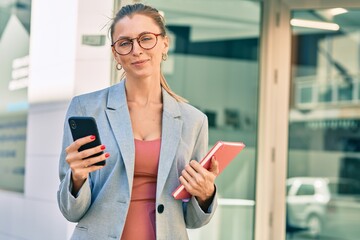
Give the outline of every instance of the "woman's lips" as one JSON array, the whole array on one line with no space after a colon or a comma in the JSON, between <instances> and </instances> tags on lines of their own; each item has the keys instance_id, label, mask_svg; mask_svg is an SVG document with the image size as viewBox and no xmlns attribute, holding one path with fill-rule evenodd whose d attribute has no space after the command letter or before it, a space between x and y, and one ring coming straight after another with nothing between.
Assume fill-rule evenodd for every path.
<instances>
[{"instance_id":1,"label":"woman's lips","mask_svg":"<svg viewBox=\"0 0 360 240\"><path fill-rule=\"evenodd\" d=\"M132 65L138 66L143 64L147 62L149 60L139 60L141 61L132 62Z\"/></svg>"}]
</instances>

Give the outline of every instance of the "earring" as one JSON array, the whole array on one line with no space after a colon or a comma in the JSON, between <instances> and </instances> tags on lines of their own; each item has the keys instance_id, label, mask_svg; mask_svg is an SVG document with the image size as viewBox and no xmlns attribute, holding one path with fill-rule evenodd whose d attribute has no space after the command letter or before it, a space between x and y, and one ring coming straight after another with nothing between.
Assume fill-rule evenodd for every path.
<instances>
[{"instance_id":1,"label":"earring","mask_svg":"<svg viewBox=\"0 0 360 240\"><path fill-rule=\"evenodd\" d=\"M116 69L119 70L123 69L122 68L122 65L118 63L116 65Z\"/></svg>"},{"instance_id":2,"label":"earring","mask_svg":"<svg viewBox=\"0 0 360 240\"><path fill-rule=\"evenodd\" d=\"M167 53L163 53L162 56L162 60L165 61L168 59L168 54Z\"/></svg>"}]
</instances>

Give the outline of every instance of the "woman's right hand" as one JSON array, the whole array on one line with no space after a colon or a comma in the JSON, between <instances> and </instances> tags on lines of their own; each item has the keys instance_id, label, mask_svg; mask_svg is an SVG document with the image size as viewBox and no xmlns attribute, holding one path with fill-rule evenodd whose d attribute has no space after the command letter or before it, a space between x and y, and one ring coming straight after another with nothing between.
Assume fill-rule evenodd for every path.
<instances>
[{"instance_id":1,"label":"woman's right hand","mask_svg":"<svg viewBox=\"0 0 360 240\"><path fill-rule=\"evenodd\" d=\"M111 155L108 153L104 153L100 155L95 157L87 158L88 157L95 154L105 150L105 146L101 145L79 152L79 148L84 145L95 140L95 136L87 136L79 139L75 141L65 149L66 153L66 161L69 165L72 172L72 177L73 185L72 194L75 196L78 192L85 181L88 177L89 173L100 169L104 167L104 165L94 165L95 163L103 161Z\"/></svg>"}]
</instances>

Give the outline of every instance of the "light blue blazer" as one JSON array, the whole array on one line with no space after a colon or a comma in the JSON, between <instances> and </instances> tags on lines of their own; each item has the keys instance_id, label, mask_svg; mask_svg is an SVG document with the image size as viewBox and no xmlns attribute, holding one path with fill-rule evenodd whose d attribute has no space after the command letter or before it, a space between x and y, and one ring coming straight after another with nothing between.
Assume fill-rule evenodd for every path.
<instances>
[{"instance_id":1,"label":"light blue blazer","mask_svg":"<svg viewBox=\"0 0 360 240\"><path fill-rule=\"evenodd\" d=\"M71 239L97 240L102 239L120 239L128 211L132 187L134 170L134 140L125 91L125 84L124 80L114 86L95 92L79 96L73 98L68 109L64 129L63 144L59 167L60 184L57 196L59 208L66 219L72 222L78 222ZM208 149L208 125L206 115L188 104L178 102L163 89L163 107L161 144L156 193L156 233L157 239L188 239L186 228L198 228L209 222L217 206L217 196L213 201L207 212L202 210L193 196L188 203L173 199L171 193L179 184L179 177L186 164L192 159L200 160L206 153ZM75 198L71 193L71 171L65 160L66 155L65 148L73 142L67 120L71 116L92 116L97 120L101 140L110 156L106 161L106 166L100 170L91 173Z\"/></svg>"}]
</instances>

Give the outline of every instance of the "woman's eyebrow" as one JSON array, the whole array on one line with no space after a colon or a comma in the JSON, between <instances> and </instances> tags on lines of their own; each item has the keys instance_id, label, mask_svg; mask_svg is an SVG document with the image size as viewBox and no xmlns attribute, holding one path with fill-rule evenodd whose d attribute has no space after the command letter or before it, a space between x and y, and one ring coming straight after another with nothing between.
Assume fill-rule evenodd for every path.
<instances>
[{"instance_id":1,"label":"woman's eyebrow","mask_svg":"<svg viewBox=\"0 0 360 240\"><path fill-rule=\"evenodd\" d=\"M121 36L117 38L117 40L124 39L134 39L128 36ZM140 32L142 33L138 34L136 38L144 34L150 33L152 32L147 31L143 31L145 32Z\"/></svg>"},{"instance_id":2,"label":"woman's eyebrow","mask_svg":"<svg viewBox=\"0 0 360 240\"><path fill-rule=\"evenodd\" d=\"M121 36L117 38L117 40L126 39L132 39L129 37L125 36Z\"/></svg>"}]
</instances>

